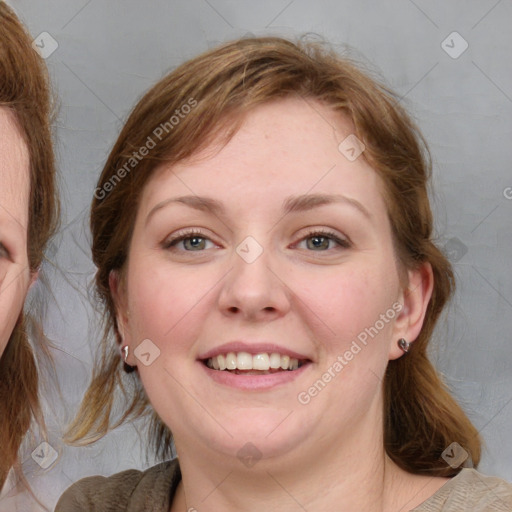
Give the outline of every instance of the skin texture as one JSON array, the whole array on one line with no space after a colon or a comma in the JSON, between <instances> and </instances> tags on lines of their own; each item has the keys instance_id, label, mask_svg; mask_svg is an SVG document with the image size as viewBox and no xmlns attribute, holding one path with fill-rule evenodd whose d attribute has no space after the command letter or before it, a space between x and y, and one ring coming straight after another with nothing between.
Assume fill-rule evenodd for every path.
<instances>
[{"instance_id":1,"label":"skin texture","mask_svg":"<svg viewBox=\"0 0 512 512\"><path fill-rule=\"evenodd\" d=\"M28 150L16 124L14 116L10 111L2 107L0 111L0 266L0 357L3 353L18 319L31 282L27 251L27 235L29 192L29 163Z\"/></svg>"},{"instance_id":2,"label":"skin texture","mask_svg":"<svg viewBox=\"0 0 512 512\"><path fill-rule=\"evenodd\" d=\"M403 472L386 456L382 443L382 381L388 360L404 356L396 341L402 337L412 341L418 336L432 289L431 267L408 272L408 289L400 283L380 178L361 156L352 163L338 150L338 144L354 131L350 123L320 103L289 99L258 107L249 114L239 133L224 147L213 147L191 160L159 169L143 190L124 275L112 274L111 287L118 310L118 322L125 343L130 346L129 364L137 366L151 404L173 433L184 476L171 510L258 510L264 509L299 510L297 502L308 510L348 510L387 511L414 508L448 480L416 476ZM206 373L197 356L231 340L269 341L306 355L313 363L293 381L266 391L243 391L214 382ZM348 350L358 334L374 324L397 301L404 307L307 405L299 403L297 394L308 389ZM348 202L318 206L308 211L282 214L282 202L291 195L339 193L361 204L368 216ZM181 195L207 196L222 202L226 210L222 216L165 201ZM250 265L236 253L237 246L249 235L263 248L263 253ZM161 354L147 367L133 355L135 348L147 338L159 348ZM203 234L195 252L190 239L168 247L164 244L186 228L200 229ZM316 249L308 232L326 228L351 245L345 247L323 239ZM251 468L243 464L236 454L247 443L252 443L262 457Z\"/></svg>"}]
</instances>

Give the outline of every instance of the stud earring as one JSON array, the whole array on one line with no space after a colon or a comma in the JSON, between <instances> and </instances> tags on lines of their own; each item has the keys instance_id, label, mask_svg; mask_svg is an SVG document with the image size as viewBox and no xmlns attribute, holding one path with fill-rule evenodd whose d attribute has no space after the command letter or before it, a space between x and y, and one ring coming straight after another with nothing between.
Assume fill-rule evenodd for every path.
<instances>
[{"instance_id":1,"label":"stud earring","mask_svg":"<svg viewBox=\"0 0 512 512\"><path fill-rule=\"evenodd\" d=\"M410 349L412 343L411 342L407 342L404 338L400 338L398 341L398 346L402 349L404 353L408 353Z\"/></svg>"}]
</instances>

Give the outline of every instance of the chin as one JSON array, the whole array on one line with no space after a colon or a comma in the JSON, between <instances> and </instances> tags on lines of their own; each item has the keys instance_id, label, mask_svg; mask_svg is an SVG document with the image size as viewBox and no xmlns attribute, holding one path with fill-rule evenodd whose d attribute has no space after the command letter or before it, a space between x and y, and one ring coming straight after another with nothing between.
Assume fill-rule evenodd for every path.
<instances>
[{"instance_id":1,"label":"chin","mask_svg":"<svg viewBox=\"0 0 512 512\"><path fill-rule=\"evenodd\" d=\"M209 448L225 457L236 457L242 462L247 459L263 461L285 456L295 450L308 438L308 431L295 411L283 409L279 410L261 407L255 408L236 409L232 417L216 418L226 429L219 427L213 432L196 432L193 436L196 441L198 437L205 439L205 443ZM190 438L191 429L187 429L187 436ZM188 443L193 441L189 439ZM203 421L202 425L206 426Z\"/></svg>"}]
</instances>

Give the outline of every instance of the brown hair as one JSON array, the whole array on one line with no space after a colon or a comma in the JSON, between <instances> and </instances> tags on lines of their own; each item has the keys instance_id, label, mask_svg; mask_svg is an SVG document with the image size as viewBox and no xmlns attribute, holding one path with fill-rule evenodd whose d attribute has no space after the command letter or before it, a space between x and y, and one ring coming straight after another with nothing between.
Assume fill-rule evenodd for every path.
<instances>
[{"instance_id":1,"label":"brown hair","mask_svg":"<svg viewBox=\"0 0 512 512\"><path fill-rule=\"evenodd\" d=\"M56 194L55 166L50 121L52 106L47 70L42 59L31 47L31 38L14 13L4 2L0 1L0 106L12 110L29 152L29 169L30 181L28 237L28 259L31 271L35 273L41 264L47 241L56 230L59 209ZM4 482L10 468L14 467L21 478L19 448L34 419L43 426L38 393L38 372L32 348L28 340L27 330L33 323L22 311L0 361L0 489Z\"/></svg>"},{"instance_id":2,"label":"brown hair","mask_svg":"<svg viewBox=\"0 0 512 512\"><path fill-rule=\"evenodd\" d=\"M148 402L136 373L126 376L121 370L119 351L111 340L112 332L121 341L116 325L114 304L109 287L109 275L112 270L123 270L127 256L141 192L160 162L175 163L197 153L220 135L226 143L240 126L244 115L257 105L292 96L319 101L353 121L357 137L366 145L364 156L383 180L396 251L402 269L417 268L423 261L431 264L435 279L433 293L421 332L408 356L389 362L385 379L384 428L385 450L398 465L409 472L443 476L456 475L461 468L452 468L440 457L443 451L455 440L469 452L476 466L480 457L480 441L477 431L452 397L427 358L426 349L435 324L454 287L454 278L450 264L432 241L433 222L427 192L431 169L430 158L423 138L392 92L362 71L348 59L340 57L323 44L310 42L295 43L279 38L268 37L237 40L207 52L183 64L161 80L139 101L127 121L104 167L92 205L91 218L93 260L98 269L95 283L105 309L104 335L100 359L77 416L70 429L69 441L87 443L105 434L114 422L111 417L116 389L125 390L126 408L115 424L149 413ZM152 423L152 440L162 456L170 453L172 435L154 413ZM136 156L152 139L161 139L141 160ZM188 113L175 124L172 119L179 111ZM131 393L124 387L129 382Z\"/></svg>"}]
</instances>

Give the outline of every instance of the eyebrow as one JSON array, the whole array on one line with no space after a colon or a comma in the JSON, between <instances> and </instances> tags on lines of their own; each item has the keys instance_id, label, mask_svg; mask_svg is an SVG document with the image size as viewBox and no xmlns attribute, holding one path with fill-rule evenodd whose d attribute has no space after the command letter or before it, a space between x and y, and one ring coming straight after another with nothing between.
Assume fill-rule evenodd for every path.
<instances>
[{"instance_id":1,"label":"eyebrow","mask_svg":"<svg viewBox=\"0 0 512 512\"><path fill-rule=\"evenodd\" d=\"M372 215L359 201L340 194L305 194L297 196L291 196L285 199L282 208L284 215L291 213L308 211L315 208L336 203L341 203L350 205L371 221ZM226 209L224 205L219 201L212 198L193 195L188 195L167 199L157 204L149 213L146 218L146 226L152 216L158 211L171 204L183 204L197 210L202 211L210 212L217 216L225 215Z\"/></svg>"}]
</instances>

